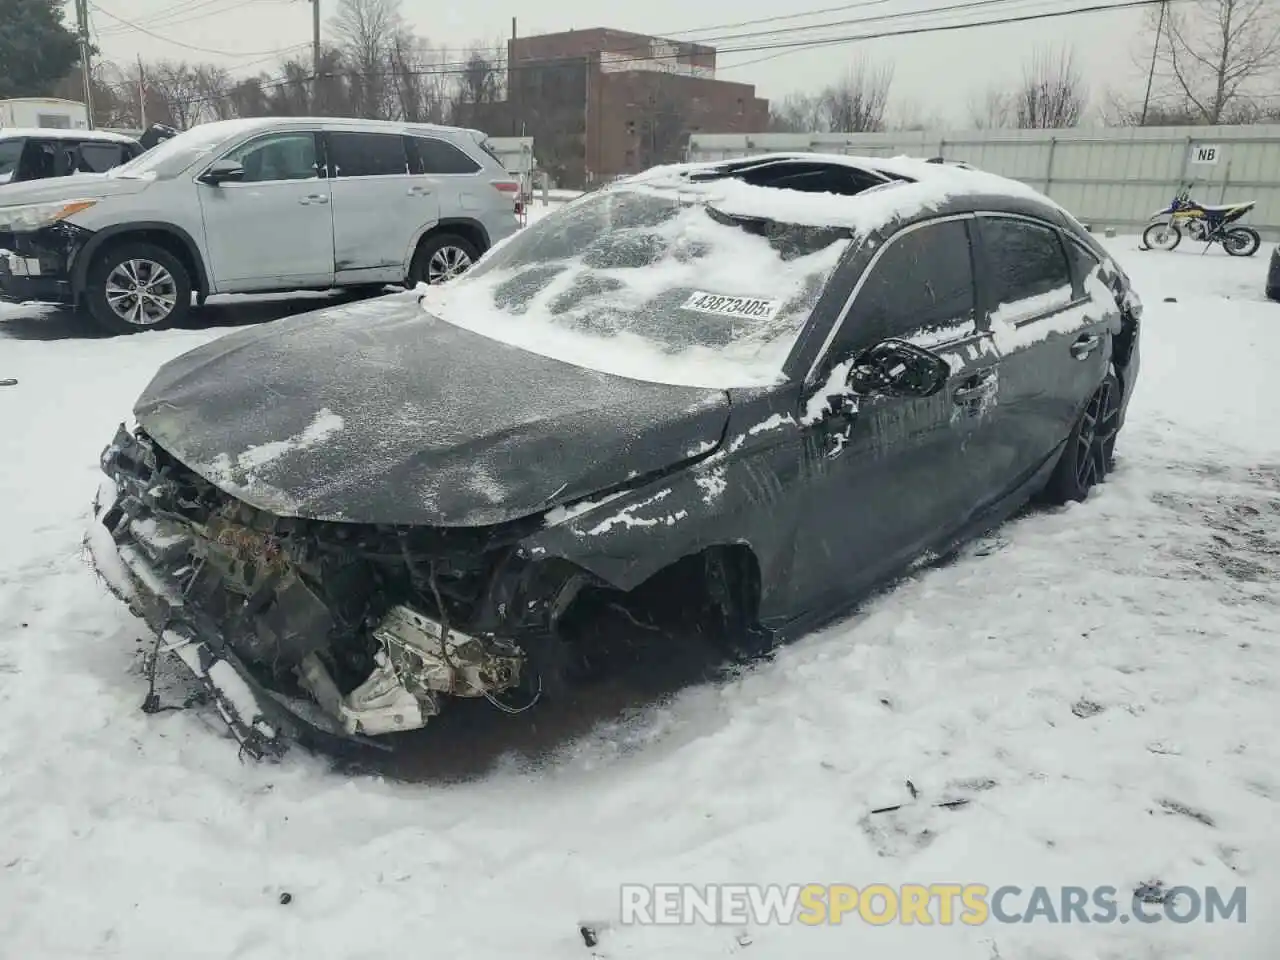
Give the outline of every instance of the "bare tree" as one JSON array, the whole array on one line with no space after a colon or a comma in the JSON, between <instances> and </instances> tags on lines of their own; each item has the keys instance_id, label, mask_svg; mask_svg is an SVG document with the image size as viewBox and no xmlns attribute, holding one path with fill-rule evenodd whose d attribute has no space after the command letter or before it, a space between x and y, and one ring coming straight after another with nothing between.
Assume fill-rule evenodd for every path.
<instances>
[{"instance_id":1,"label":"bare tree","mask_svg":"<svg viewBox=\"0 0 1280 960\"><path fill-rule=\"evenodd\" d=\"M389 65L397 42L404 30L399 0L339 0L338 12L331 21L331 29L337 38L349 71L360 76L359 97L353 99L353 105L363 118L388 118L392 101L388 96Z\"/></svg>"},{"instance_id":2,"label":"bare tree","mask_svg":"<svg viewBox=\"0 0 1280 960\"><path fill-rule=\"evenodd\" d=\"M868 60L859 58L851 65L842 79L824 89L819 98L822 117L826 129L836 132L872 132L882 130L893 76L893 65L877 66Z\"/></svg>"},{"instance_id":3,"label":"bare tree","mask_svg":"<svg viewBox=\"0 0 1280 960\"><path fill-rule=\"evenodd\" d=\"M145 84L149 96L153 96L169 121L179 129L186 129L201 121L204 104L196 72L191 66L184 62L161 61L145 67ZM165 122L148 111L147 122Z\"/></svg>"},{"instance_id":4,"label":"bare tree","mask_svg":"<svg viewBox=\"0 0 1280 960\"><path fill-rule=\"evenodd\" d=\"M888 125L893 130L914 132L947 129L947 123L937 111L926 113L923 105L916 99L902 101L892 112Z\"/></svg>"},{"instance_id":5,"label":"bare tree","mask_svg":"<svg viewBox=\"0 0 1280 960\"><path fill-rule=\"evenodd\" d=\"M1015 126L1016 111L1015 106L1015 95L1005 91L1001 85L988 89L983 95L970 99L969 110L970 122L974 128L979 130L1009 128Z\"/></svg>"},{"instance_id":6,"label":"bare tree","mask_svg":"<svg viewBox=\"0 0 1280 960\"><path fill-rule=\"evenodd\" d=\"M1015 94L1014 107L1014 119L1017 127L1025 129L1055 129L1077 126L1087 105L1087 95L1082 76L1075 63L1074 53L1069 47L1055 49L1045 48L1036 51L1024 69L1022 84Z\"/></svg>"},{"instance_id":7,"label":"bare tree","mask_svg":"<svg viewBox=\"0 0 1280 960\"><path fill-rule=\"evenodd\" d=\"M1258 110L1267 86L1280 70L1280 4L1273 0L1189 0L1187 4L1165 10L1164 27L1155 41L1158 78L1163 88L1193 107L1202 123L1217 124L1243 118ZM1149 13L1151 28L1158 29L1160 10Z\"/></svg>"},{"instance_id":8,"label":"bare tree","mask_svg":"<svg viewBox=\"0 0 1280 960\"><path fill-rule=\"evenodd\" d=\"M795 133L821 132L825 128L819 96L796 93L784 98L781 103L771 104L770 119L770 128L776 132Z\"/></svg>"}]
</instances>

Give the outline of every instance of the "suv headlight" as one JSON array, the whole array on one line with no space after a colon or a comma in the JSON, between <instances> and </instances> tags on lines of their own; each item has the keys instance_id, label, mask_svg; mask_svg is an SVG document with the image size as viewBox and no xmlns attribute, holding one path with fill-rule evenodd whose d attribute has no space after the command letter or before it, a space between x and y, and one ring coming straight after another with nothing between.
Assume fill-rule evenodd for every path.
<instances>
[{"instance_id":1,"label":"suv headlight","mask_svg":"<svg viewBox=\"0 0 1280 960\"><path fill-rule=\"evenodd\" d=\"M17 232L31 232L50 225L96 205L99 201L91 199L67 200L15 206L0 207L0 231Z\"/></svg>"}]
</instances>

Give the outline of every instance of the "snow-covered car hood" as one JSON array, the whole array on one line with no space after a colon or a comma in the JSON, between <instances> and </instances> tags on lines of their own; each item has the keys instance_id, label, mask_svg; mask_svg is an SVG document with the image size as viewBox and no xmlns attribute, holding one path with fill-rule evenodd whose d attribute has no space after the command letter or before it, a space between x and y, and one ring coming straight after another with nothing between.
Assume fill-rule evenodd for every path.
<instances>
[{"instance_id":1,"label":"snow-covered car hood","mask_svg":"<svg viewBox=\"0 0 1280 960\"><path fill-rule=\"evenodd\" d=\"M194 471L244 502L279 515L350 522L475 527L519 519L708 453L722 440L730 404L724 391L648 383L600 373L532 354L459 328L426 313L411 293L309 313L230 335L174 359L162 367L134 406L139 425L155 442Z\"/></svg>"},{"instance_id":2,"label":"snow-covered car hood","mask_svg":"<svg viewBox=\"0 0 1280 960\"><path fill-rule=\"evenodd\" d=\"M115 178L99 173L81 173L73 176L57 177L14 183L0 184L0 206L14 206L23 204L78 199L94 199L139 193L150 185L151 180L139 179Z\"/></svg>"}]
</instances>

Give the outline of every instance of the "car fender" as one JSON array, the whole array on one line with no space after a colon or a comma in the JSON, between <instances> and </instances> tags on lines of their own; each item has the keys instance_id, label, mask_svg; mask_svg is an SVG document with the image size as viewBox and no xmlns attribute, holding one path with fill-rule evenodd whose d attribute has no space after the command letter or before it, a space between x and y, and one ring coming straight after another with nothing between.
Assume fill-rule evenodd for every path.
<instances>
[{"instance_id":1,"label":"car fender","mask_svg":"<svg viewBox=\"0 0 1280 960\"><path fill-rule=\"evenodd\" d=\"M206 268L199 247L188 231L174 224L161 221L134 221L106 227L91 234L86 241L77 251L73 259L70 269L73 293L78 298L85 286L88 271L95 255L107 241L132 233L158 232L167 234L180 242L186 249L196 267L197 276L191 278L193 287L198 294L206 294L210 291Z\"/></svg>"},{"instance_id":2,"label":"car fender","mask_svg":"<svg viewBox=\"0 0 1280 960\"><path fill-rule=\"evenodd\" d=\"M487 251L490 245L490 239L489 232L478 219L464 217L446 217L426 224L416 233L408 246L403 264L406 275L412 264L413 259L423 238L434 232L447 232L450 227L462 227L477 231L483 239L481 254Z\"/></svg>"},{"instance_id":3,"label":"car fender","mask_svg":"<svg viewBox=\"0 0 1280 960\"><path fill-rule=\"evenodd\" d=\"M802 431L794 415L756 412L750 419L735 414L721 443L708 451L689 450L689 456L702 458L637 487L602 495L546 513L544 526L520 540L519 553L531 563L553 558L568 561L619 590L632 590L675 561L716 546L743 545L752 551L761 567L763 589L761 609L769 607L771 585L785 584L797 518L798 500L783 498L783 491L798 481L803 459Z\"/></svg>"}]
</instances>

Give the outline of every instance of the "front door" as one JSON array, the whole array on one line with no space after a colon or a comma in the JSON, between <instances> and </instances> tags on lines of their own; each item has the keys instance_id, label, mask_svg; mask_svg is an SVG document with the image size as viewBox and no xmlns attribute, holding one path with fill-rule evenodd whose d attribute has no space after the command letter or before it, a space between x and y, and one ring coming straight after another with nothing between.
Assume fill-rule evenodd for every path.
<instances>
[{"instance_id":1,"label":"front door","mask_svg":"<svg viewBox=\"0 0 1280 960\"><path fill-rule=\"evenodd\" d=\"M399 282L406 278L408 261L418 236L439 218L439 195L427 178L411 175L405 137L395 133L330 132L326 134L333 191L335 257L338 283Z\"/></svg>"},{"instance_id":2,"label":"front door","mask_svg":"<svg viewBox=\"0 0 1280 960\"><path fill-rule=\"evenodd\" d=\"M992 466L999 471L1002 487L1009 488L1038 469L1067 437L1086 402L1106 373L1111 347L1108 329L1116 310L1113 298L1102 292L1109 304L1094 299L1084 279L1085 265L1073 272L1067 253L1076 245L1064 240L1059 229L1046 223L1024 217L985 215L976 220L981 239L978 249L982 270L982 312L987 316L1000 357L1001 378L996 410L1001 447L993 453ZM1074 255L1087 258L1093 257L1081 248Z\"/></svg>"},{"instance_id":3,"label":"front door","mask_svg":"<svg viewBox=\"0 0 1280 960\"><path fill-rule=\"evenodd\" d=\"M268 134L246 142L221 158L244 166L243 180L213 185L196 182L204 223L212 287L215 293L328 286L334 282L333 220L330 185L318 160L316 136L313 132L291 131Z\"/></svg>"},{"instance_id":4,"label":"front door","mask_svg":"<svg viewBox=\"0 0 1280 960\"><path fill-rule=\"evenodd\" d=\"M806 403L806 464L810 490L796 547L794 587L797 606L828 610L901 568L910 559L954 534L971 512L987 480L981 456L999 377L988 335L976 322L976 300L968 218L951 218L909 227L888 242L871 265L816 375ZM851 360L875 344L890 338L905 339L945 356L952 372L944 390L927 399L841 394ZM839 398L824 407L824 396Z\"/></svg>"}]
</instances>

